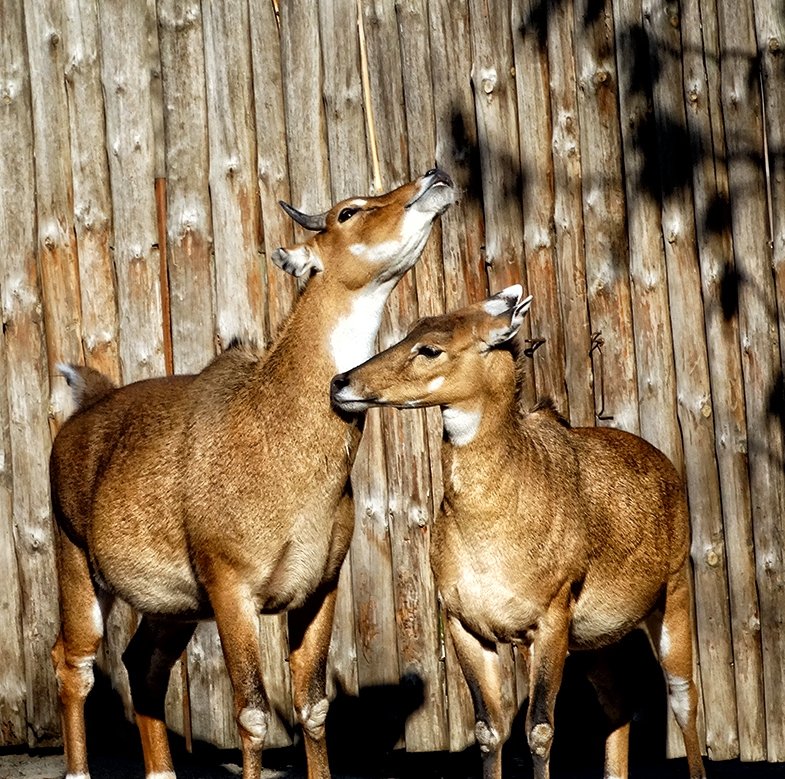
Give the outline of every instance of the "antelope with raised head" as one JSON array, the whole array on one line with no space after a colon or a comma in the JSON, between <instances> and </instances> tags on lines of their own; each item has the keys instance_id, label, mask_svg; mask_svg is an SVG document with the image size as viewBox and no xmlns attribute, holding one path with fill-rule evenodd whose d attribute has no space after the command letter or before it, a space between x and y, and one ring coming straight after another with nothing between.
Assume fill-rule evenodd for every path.
<instances>
[{"instance_id":1,"label":"antelope with raised head","mask_svg":"<svg viewBox=\"0 0 785 779\"><path fill-rule=\"evenodd\" d=\"M519 401L519 348L516 336L531 301L517 284L484 301L446 315L421 320L404 340L350 371L334 377L331 388L333 403L346 413L362 413L372 405L401 408L442 407L444 500L431 534L431 563L459 661L472 693L485 779L501 777L501 748L511 726L502 713L497 643L511 643L529 647L529 701L526 728L536 779L547 779L554 728L554 707L567 650L602 650L643 624L653 633L669 688L669 699L684 738L692 778L705 777L696 728L697 692L692 678L688 508L680 475L664 455L641 438L610 428L573 428L546 402L525 413ZM627 777L628 724L604 668L599 663L589 675L613 727L606 743L605 778Z\"/></svg>"},{"instance_id":2,"label":"antelope with raised head","mask_svg":"<svg viewBox=\"0 0 785 779\"><path fill-rule=\"evenodd\" d=\"M148 779L174 779L164 719L164 700L171 666L183 651L200 619L216 619L231 683L242 746L244 779L258 779L270 711L262 680L257 614L289 611L290 661L296 712L304 732L309 778L330 777L324 734L328 704L325 693L325 665L333 619L338 575L352 536L354 517L349 477L361 434L362 420L341 418L330 406L330 377L371 357L385 302L398 281L418 261L435 218L453 202L454 188L448 175L437 169L383 196L344 200L321 215L306 215L282 203L288 214L316 234L306 242L274 253L275 264L296 276L310 277L294 311L268 354L244 346L228 349L197 375L147 380L116 389L103 375L85 368L62 366L80 409L65 423L54 443L50 466L53 503L57 522L62 625L53 653L60 696L68 779L88 778L83 704L93 681L92 666L112 599L119 596L143 615L123 658L128 671Z\"/></svg>"}]
</instances>

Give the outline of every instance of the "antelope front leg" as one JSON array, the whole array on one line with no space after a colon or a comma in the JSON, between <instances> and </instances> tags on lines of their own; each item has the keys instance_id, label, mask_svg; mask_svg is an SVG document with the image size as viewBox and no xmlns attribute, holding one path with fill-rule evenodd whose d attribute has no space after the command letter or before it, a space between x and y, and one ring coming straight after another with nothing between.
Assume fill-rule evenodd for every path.
<instances>
[{"instance_id":1,"label":"antelope front leg","mask_svg":"<svg viewBox=\"0 0 785 779\"><path fill-rule=\"evenodd\" d=\"M619 683L614 665L614 655L622 650L618 646L589 653L587 674L602 708L606 715L611 730L606 739L605 750L604 779L628 779L629 734L631 715L622 687Z\"/></svg>"},{"instance_id":2,"label":"antelope front leg","mask_svg":"<svg viewBox=\"0 0 785 779\"><path fill-rule=\"evenodd\" d=\"M252 598L229 570L224 569L219 573L213 573L212 580L221 584L214 584L209 593L218 629L227 668L233 689L235 712L242 744L243 762L243 779L259 779L261 771L261 754L269 725L270 709L261 674L261 657L258 628L258 613Z\"/></svg>"},{"instance_id":3,"label":"antelope front leg","mask_svg":"<svg viewBox=\"0 0 785 779\"><path fill-rule=\"evenodd\" d=\"M456 617L448 615L448 625L460 665L470 689L475 709L476 720L475 733L483 758L483 779L501 779L501 749L508 736L509 724L504 717L501 707L501 684L498 654L494 645L484 643L464 628Z\"/></svg>"},{"instance_id":4,"label":"antelope front leg","mask_svg":"<svg viewBox=\"0 0 785 779\"><path fill-rule=\"evenodd\" d=\"M315 594L307 605L301 609L289 613L290 667L292 671L294 703L297 716L303 728L307 765L308 779L329 779L330 775L325 734L325 723L329 704L326 695L326 664L332 629L337 591L337 581L325 591Z\"/></svg>"},{"instance_id":5,"label":"antelope front leg","mask_svg":"<svg viewBox=\"0 0 785 779\"><path fill-rule=\"evenodd\" d=\"M539 622L531 648L529 703L526 722L527 738L533 761L534 779L548 779L550 751L554 734L554 712L556 697L561 684L563 669L568 647L569 617L569 588L554 600L545 615Z\"/></svg>"}]
</instances>

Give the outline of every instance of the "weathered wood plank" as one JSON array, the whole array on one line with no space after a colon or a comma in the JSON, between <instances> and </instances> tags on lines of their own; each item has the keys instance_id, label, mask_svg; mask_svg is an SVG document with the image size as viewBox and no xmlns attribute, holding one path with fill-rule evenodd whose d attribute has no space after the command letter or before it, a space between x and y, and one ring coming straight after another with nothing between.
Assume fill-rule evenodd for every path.
<instances>
[{"instance_id":1,"label":"weathered wood plank","mask_svg":"<svg viewBox=\"0 0 785 779\"><path fill-rule=\"evenodd\" d=\"M389 616L396 623L400 679L422 687L424 701L406 718L405 731L407 749L430 750L437 737L432 727L443 722L441 687L438 664L438 634L423 613L435 607L435 590L420 585L430 572L424 528L427 524L432 507L429 490L430 470L423 411L401 412L391 410L382 412L383 440L386 452L388 495L388 519L390 526L395 610ZM396 5L388 0L377 0L363 4L364 25L367 41L371 106L375 121L377 146L383 190L391 189L409 179L408 135L403 135L399 129L406 126L403 75ZM400 339L417 316L416 282L413 274L406 274L390 299L380 333L380 347L384 348Z\"/></svg>"},{"instance_id":2,"label":"weathered wood plank","mask_svg":"<svg viewBox=\"0 0 785 779\"><path fill-rule=\"evenodd\" d=\"M4 334L0 333L0 573L0 623L5 627L0 633L0 746L7 747L27 744L27 728L25 662L22 640L22 592L15 547L13 511L13 476L8 399L7 374ZM5 93L4 84L0 83L0 93Z\"/></svg>"},{"instance_id":3,"label":"weathered wood plank","mask_svg":"<svg viewBox=\"0 0 785 779\"><path fill-rule=\"evenodd\" d=\"M245 4L203 4L203 20L209 132L210 184L215 261L217 333L223 348L235 337L246 338L260 344L264 344L265 298L261 258L258 253L259 209L256 179L256 151L248 9Z\"/></svg>"},{"instance_id":4,"label":"weathered wood plank","mask_svg":"<svg viewBox=\"0 0 785 779\"><path fill-rule=\"evenodd\" d=\"M99 58L98 10L94 0L66 0L64 6L65 80L68 98L70 135L70 156L72 168L74 220L78 255L82 337L85 363L108 375L117 383L120 379L118 332L119 328L111 244L112 240L111 201Z\"/></svg>"},{"instance_id":5,"label":"weathered wood plank","mask_svg":"<svg viewBox=\"0 0 785 779\"><path fill-rule=\"evenodd\" d=\"M776 325L776 299L772 274L763 157L763 133L755 32L751 5L718 0L722 110L726 134L732 229L737 275L731 282L738 297L740 338L744 379L757 578L761 618L768 760L785 760L785 731L781 724L781 713L785 708L785 631L781 616L785 578L785 529L781 520L785 513L785 457L781 406L782 370Z\"/></svg>"},{"instance_id":6,"label":"weathered wood plank","mask_svg":"<svg viewBox=\"0 0 785 779\"><path fill-rule=\"evenodd\" d=\"M666 453L679 470L683 471L684 460L676 410L676 389L673 338L669 313L668 280L662 236L660 185L654 162L659 142L650 86L652 73L643 25L641 0L617 0L613 6L620 113L624 118L621 124L622 149L624 158L631 289L641 435Z\"/></svg>"},{"instance_id":7,"label":"weathered wood plank","mask_svg":"<svg viewBox=\"0 0 785 779\"><path fill-rule=\"evenodd\" d=\"M296 297L297 286L295 280L288 274L275 267L270 258L273 251L280 246L290 245L292 238L292 222L279 206L278 200L282 199L288 202L290 198L282 70L280 42L278 24L272 2L249 3L255 116L256 120L258 181L266 262L267 302L267 331L269 340L273 340L289 313Z\"/></svg>"},{"instance_id":8,"label":"weathered wood plank","mask_svg":"<svg viewBox=\"0 0 785 779\"><path fill-rule=\"evenodd\" d=\"M769 212L771 220L772 261L774 270L778 313L781 362L785 368L785 5L765 0L754 0L754 12L757 45L760 61L765 112L765 123L767 163L767 181L770 195Z\"/></svg>"},{"instance_id":9,"label":"weathered wood plank","mask_svg":"<svg viewBox=\"0 0 785 779\"><path fill-rule=\"evenodd\" d=\"M397 588L399 603L399 639L402 675L416 673L424 682L425 703L407 722L406 741L408 751L448 749L449 739L446 709L444 668L438 617L438 598L430 564L430 528L441 501L441 420L437 409L425 412L424 447L421 457L423 472L420 486L425 490L420 502L425 514L415 527L411 522L404 530L404 541L408 541L407 573ZM419 175L431 167L436 156L431 55L428 33L427 3L422 0L407 0L396 5L401 54L410 176ZM442 312L444 308L444 282L441 246L441 222L435 224L424 253L414 271L418 316L424 316Z\"/></svg>"},{"instance_id":10,"label":"weathered wood plank","mask_svg":"<svg viewBox=\"0 0 785 779\"><path fill-rule=\"evenodd\" d=\"M703 697L705 707L707 751L714 759L727 760L738 756L738 740L726 560L711 403L701 287L697 253L691 180L684 175L691 159L676 150L688 148L681 61L680 19L677 6L643 0L644 29L647 33L652 70L658 75L653 80L654 113L658 132L658 157L662 195L662 221L673 336L679 423L681 428L692 529L692 549L696 596L696 614Z\"/></svg>"},{"instance_id":11,"label":"weathered wood plank","mask_svg":"<svg viewBox=\"0 0 785 779\"><path fill-rule=\"evenodd\" d=\"M114 256L120 314L120 358L125 382L163 374L164 368L159 256L154 193L154 171L153 132L150 98L150 73L146 56L128 57L126 51L146 52L148 43L146 32L146 6L106 0L100 14L102 81L104 92L110 179L113 206Z\"/></svg>"},{"instance_id":12,"label":"weathered wood plank","mask_svg":"<svg viewBox=\"0 0 785 779\"><path fill-rule=\"evenodd\" d=\"M472 66L471 49L466 45L471 39L468 0L429 0L428 11L436 139L436 160L452 177L459 193L459 200L441 217L442 257L444 269L444 301L446 310L450 310L484 298L489 290L482 249L484 228L481 193L482 187L476 118L469 74ZM474 740L474 713L471 698L441 613L439 622L446 687L449 749L461 751ZM434 485L435 500L441 501L442 484ZM440 442L430 460L440 459ZM439 468L432 469L434 480L441 479Z\"/></svg>"},{"instance_id":13,"label":"weathered wood plank","mask_svg":"<svg viewBox=\"0 0 785 779\"><path fill-rule=\"evenodd\" d=\"M80 326L79 283L69 140L68 104L63 76L65 62L63 16L61 3L48 2L25 2L25 22L32 97L38 245L50 379L50 416L55 431L64 420L72 406L70 392L64 379L53 367L60 362L83 363Z\"/></svg>"},{"instance_id":14,"label":"weathered wood plank","mask_svg":"<svg viewBox=\"0 0 785 779\"><path fill-rule=\"evenodd\" d=\"M362 194L368 190L370 178L368 168L360 68L359 38L357 24L357 4L355 0L342 0L338 2L319 5L320 38L322 42L323 88L327 146L320 150L328 155L332 202L344 198ZM357 645L355 639L355 604L352 589L352 553L349 554L342 569L329 657L328 683L332 695L338 690L347 695L358 695L360 683L357 662ZM355 502L356 511L360 511L359 503ZM357 543L363 543L357 535Z\"/></svg>"},{"instance_id":15,"label":"weathered wood plank","mask_svg":"<svg viewBox=\"0 0 785 779\"><path fill-rule=\"evenodd\" d=\"M489 288L482 251L483 221L480 163L474 100L467 74L472 71L471 50L466 44L470 37L468 0L431 0L428 5L430 30L434 109L436 120L436 160L452 177L459 193L459 201L444 214L441 220L446 309L451 310L486 297Z\"/></svg>"},{"instance_id":16,"label":"weathered wood plank","mask_svg":"<svg viewBox=\"0 0 785 779\"><path fill-rule=\"evenodd\" d=\"M321 64L321 50L317 6L305 0L287 0L280 5L281 59L284 82L284 103L286 115L286 132L289 166L290 188L293 205L309 213L315 213L326 208L331 202L329 163L325 152L326 122L323 100L324 83ZM306 233L297 226L294 236L302 236Z\"/></svg>"},{"instance_id":17,"label":"weathered wood plank","mask_svg":"<svg viewBox=\"0 0 785 779\"><path fill-rule=\"evenodd\" d=\"M547 39L551 102L554 193L555 260L560 294L561 319L564 327L566 368L565 373L571 423L578 425L593 425L595 420L593 381L590 353L591 334L587 301L586 271L582 198L582 171L580 151L580 138L573 36L574 24L572 4L550 0L541 13L547 13ZM537 25L545 22L540 15Z\"/></svg>"},{"instance_id":18,"label":"weathered wood plank","mask_svg":"<svg viewBox=\"0 0 785 779\"><path fill-rule=\"evenodd\" d=\"M205 89L205 62L201 7L199 0L159 0L157 5L163 94L166 173L168 261L172 341L175 373L189 373L201 370L215 353L214 306L213 294L214 284L211 251L211 209L209 183L207 108Z\"/></svg>"},{"instance_id":19,"label":"weathered wood plank","mask_svg":"<svg viewBox=\"0 0 785 779\"><path fill-rule=\"evenodd\" d=\"M532 363L538 397L550 396L562 413L569 417L569 404L565 371L566 358L564 333L560 312L560 300L554 251L554 166L551 141L552 127L547 44L547 36L543 20L536 16L536 0L525 0L520 3L512 3L511 23L517 91L519 145L522 170L521 192L523 212L525 258L529 292L535 297L530 311Z\"/></svg>"},{"instance_id":20,"label":"weathered wood plank","mask_svg":"<svg viewBox=\"0 0 785 779\"><path fill-rule=\"evenodd\" d=\"M49 447L47 359L43 328L43 305L36 253L36 216L31 95L22 4L3 0L0 4L0 117L0 257L0 300L4 333L11 464L14 476L13 506L13 529L21 599L21 638L25 664L26 738L30 747L55 743L59 732L54 675L49 654L58 626L58 608L53 584L56 580L54 549L47 472Z\"/></svg>"},{"instance_id":21,"label":"weathered wood plank","mask_svg":"<svg viewBox=\"0 0 785 779\"><path fill-rule=\"evenodd\" d=\"M700 265L710 371L717 459L719 473L727 559L740 758L749 761L765 759L765 717L759 612L755 573L754 545L751 511L743 382L739 344L737 310L725 310L724 280L733 278L735 272L728 214L728 183L721 115L716 7L712 1L707 10L694 0L682 3L682 50L686 115L690 140L697 246Z\"/></svg>"},{"instance_id":22,"label":"weathered wood plank","mask_svg":"<svg viewBox=\"0 0 785 779\"><path fill-rule=\"evenodd\" d=\"M575 4L575 54L578 94L584 210L586 276L590 317L592 331L601 333L603 349L593 351L596 408L612 425L635 433L639 432L639 417L630 293L628 244L625 226L625 200L622 179L621 141L614 56L614 29L610 2L591 2L578 0Z\"/></svg>"}]
</instances>

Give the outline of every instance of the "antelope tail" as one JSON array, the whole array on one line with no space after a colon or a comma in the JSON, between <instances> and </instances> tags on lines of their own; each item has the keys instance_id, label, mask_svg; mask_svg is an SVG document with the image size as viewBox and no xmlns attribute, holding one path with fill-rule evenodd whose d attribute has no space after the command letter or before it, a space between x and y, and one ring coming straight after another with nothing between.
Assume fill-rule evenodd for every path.
<instances>
[{"instance_id":1,"label":"antelope tail","mask_svg":"<svg viewBox=\"0 0 785 779\"><path fill-rule=\"evenodd\" d=\"M78 410L82 410L92 405L113 391L116 387L110 378L94 369L84 366L60 363L56 366L58 370L65 378L68 385L71 389L72 395Z\"/></svg>"}]
</instances>

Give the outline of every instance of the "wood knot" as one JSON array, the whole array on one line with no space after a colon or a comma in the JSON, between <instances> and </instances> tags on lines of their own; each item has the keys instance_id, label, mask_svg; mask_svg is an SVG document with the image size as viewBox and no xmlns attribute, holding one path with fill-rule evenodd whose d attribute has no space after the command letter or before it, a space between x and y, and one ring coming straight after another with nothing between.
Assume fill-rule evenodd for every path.
<instances>
[{"instance_id":1,"label":"wood knot","mask_svg":"<svg viewBox=\"0 0 785 779\"><path fill-rule=\"evenodd\" d=\"M771 37L768 42L768 48L771 53L776 54L780 54L782 51L782 47L781 43L777 37Z\"/></svg>"}]
</instances>

